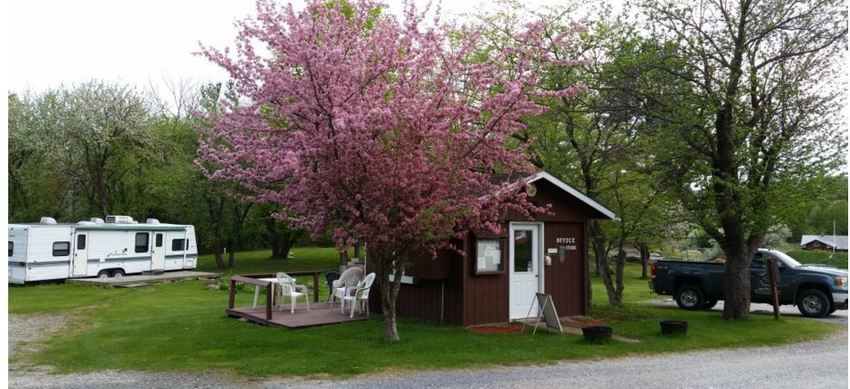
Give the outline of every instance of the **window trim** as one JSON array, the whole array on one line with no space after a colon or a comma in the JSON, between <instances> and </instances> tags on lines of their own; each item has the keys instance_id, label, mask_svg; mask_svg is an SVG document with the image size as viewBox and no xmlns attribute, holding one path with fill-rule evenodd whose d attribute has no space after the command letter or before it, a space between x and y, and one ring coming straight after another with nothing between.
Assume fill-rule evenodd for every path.
<instances>
[{"instance_id":1,"label":"window trim","mask_svg":"<svg viewBox=\"0 0 850 389\"><path fill-rule=\"evenodd\" d=\"M150 233L148 232L139 232L135 234L134 248L134 252L137 253L146 253L150 251ZM140 235L142 235L146 236L145 245L141 246L138 244L138 240ZM140 250L141 247L145 247L144 248L144 250Z\"/></svg>"},{"instance_id":2,"label":"window trim","mask_svg":"<svg viewBox=\"0 0 850 389\"><path fill-rule=\"evenodd\" d=\"M171 250L173 252L179 252L186 251L185 242L189 239L176 238L172 239ZM175 243L180 243L180 247L179 249L175 248Z\"/></svg>"},{"instance_id":3,"label":"window trim","mask_svg":"<svg viewBox=\"0 0 850 389\"><path fill-rule=\"evenodd\" d=\"M474 248L474 275L492 275L503 274L507 268L506 263L506 255L507 251L506 248L507 244L506 239L502 237L496 238L476 238ZM499 250L499 263L496 270L481 270L479 267L479 242L483 241L496 242Z\"/></svg>"},{"instance_id":4,"label":"window trim","mask_svg":"<svg viewBox=\"0 0 850 389\"><path fill-rule=\"evenodd\" d=\"M69 256L70 254L71 242L69 241L55 241L52 245L52 256L55 257ZM57 249L57 244L64 244L68 246L64 249ZM63 255L62 252L66 252ZM58 250L58 255L57 253Z\"/></svg>"}]
</instances>

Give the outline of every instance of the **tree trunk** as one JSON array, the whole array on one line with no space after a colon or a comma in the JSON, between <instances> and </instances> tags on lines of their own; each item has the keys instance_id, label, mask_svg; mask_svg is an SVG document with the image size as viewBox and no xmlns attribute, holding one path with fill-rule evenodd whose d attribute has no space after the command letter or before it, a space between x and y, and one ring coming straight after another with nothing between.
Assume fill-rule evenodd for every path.
<instances>
[{"instance_id":1,"label":"tree trunk","mask_svg":"<svg viewBox=\"0 0 850 389\"><path fill-rule=\"evenodd\" d=\"M614 305L615 298L614 291L614 287L610 273L610 271L607 254L604 250L599 250L597 248L596 252L599 265L598 269L600 273L600 277L606 289L609 305ZM599 246L597 243L595 246Z\"/></svg>"},{"instance_id":2,"label":"tree trunk","mask_svg":"<svg viewBox=\"0 0 850 389\"><path fill-rule=\"evenodd\" d=\"M751 300L750 266L761 239L757 237L751 237L748 242L743 239L733 239L732 234L727 234L724 247L724 252L726 256L724 276L724 305L723 318L729 320L739 320L748 318Z\"/></svg>"},{"instance_id":3,"label":"tree trunk","mask_svg":"<svg viewBox=\"0 0 850 389\"><path fill-rule=\"evenodd\" d=\"M221 242L217 240L214 244L214 256L216 264L217 269L222 270L225 268L222 253L223 252Z\"/></svg>"},{"instance_id":4,"label":"tree trunk","mask_svg":"<svg viewBox=\"0 0 850 389\"><path fill-rule=\"evenodd\" d=\"M272 251L272 257L286 259L286 256L281 255L281 250L280 243L277 232L276 221L274 217L268 216L265 220L265 224L267 237L266 239Z\"/></svg>"},{"instance_id":5,"label":"tree trunk","mask_svg":"<svg viewBox=\"0 0 850 389\"><path fill-rule=\"evenodd\" d=\"M603 266L603 261L607 267L607 263L606 240L599 222L595 220L591 220L589 223L589 237L593 245L595 264L595 268L596 276L599 277L603 275L601 269Z\"/></svg>"},{"instance_id":6,"label":"tree trunk","mask_svg":"<svg viewBox=\"0 0 850 389\"><path fill-rule=\"evenodd\" d=\"M288 259L289 254L297 239L281 239L280 242L279 252L280 258L284 259Z\"/></svg>"},{"instance_id":7,"label":"tree trunk","mask_svg":"<svg viewBox=\"0 0 850 389\"><path fill-rule=\"evenodd\" d=\"M613 306L621 306L623 302L624 282L623 283L624 268L626 252L624 251L621 242L620 248L618 254L616 258L615 269L615 281L614 300L608 302Z\"/></svg>"},{"instance_id":8,"label":"tree trunk","mask_svg":"<svg viewBox=\"0 0 850 389\"><path fill-rule=\"evenodd\" d=\"M381 280L380 285L382 309L384 317L384 332L385 340L389 342L398 342L400 338L398 333L396 315L396 302L400 288L401 276L404 271L404 266L400 265L401 261L397 261L393 269L393 259L381 257L379 259L372 255L371 259L377 262L378 277ZM388 277L389 273L388 269L392 269L396 276L392 282L388 281Z\"/></svg>"},{"instance_id":9,"label":"tree trunk","mask_svg":"<svg viewBox=\"0 0 850 389\"><path fill-rule=\"evenodd\" d=\"M648 273L647 273L650 254L649 248L646 244L638 243L638 247L640 251L640 259L642 268L641 279L648 279Z\"/></svg>"},{"instance_id":10,"label":"tree trunk","mask_svg":"<svg viewBox=\"0 0 850 389\"><path fill-rule=\"evenodd\" d=\"M339 252L340 264L341 265L345 265L349 262L349 258L347 252L347 248Z\"/></svg>"},{"instance_id":11,"label":"tree trunk","mask_svg":"<svg viewBox=\"0 0 850 389\"><path fill-rule=\"evenodd\" d=\"M227 265L228 269L233 269L235 264L235 255L236 249L234 248L234 244L231 243L228 254L228 261Z\"/></svg>"}]
</instances>

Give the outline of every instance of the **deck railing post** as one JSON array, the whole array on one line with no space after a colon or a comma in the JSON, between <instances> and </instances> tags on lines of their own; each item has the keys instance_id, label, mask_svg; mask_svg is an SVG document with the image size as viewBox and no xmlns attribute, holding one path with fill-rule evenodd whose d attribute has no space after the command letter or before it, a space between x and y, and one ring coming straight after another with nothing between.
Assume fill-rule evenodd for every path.
<instances>
[{"instance_id":1,"label":"deck railing post","mask_svg":"<svg viewBox=\"0 0 850 389\"><path fill-rule=\"evenodd\" d=\"M235 305L236 282L236 281L231 278L230 280L229 293L228 307L229 309L233 309Z\"/></svg>"},{"instance_id":2,"label":"deck railing post","mask_svg":"<svg viewBox=\"0 0 850 389\"><path fill-rule=\"evenodd\" d=\"M273 298L272 289L269 284L266 288L266 319L271 322L272 316L272 300Z\"/></svg>"},{"instance_id":3,"label":"deck railing post","mask_svg":"<svg viewBox=\"0 0 850 389\"><path fill-rule=\"evenodd\" d=\"M317 271L313 273L313 288L314 294L313 299L316 304L319 300L319 272Z\"/></svg>"}]
</instances>

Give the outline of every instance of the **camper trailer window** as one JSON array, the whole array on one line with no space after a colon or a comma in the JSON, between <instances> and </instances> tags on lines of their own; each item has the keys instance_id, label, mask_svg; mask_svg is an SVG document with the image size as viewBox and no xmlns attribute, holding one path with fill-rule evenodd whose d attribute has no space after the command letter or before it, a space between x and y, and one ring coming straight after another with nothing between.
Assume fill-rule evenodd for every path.
<instances>
[{"instance_id":1,"label":"camper trailer window","mask_svg":"<svg viewBox=\"0 0 850 389\"><path fill-rule=\"evenodd\" d=\"M77 237L77 241L76 250L84 250L86 247L86 235L78 235Z\"/></svg>"},{"instance_id":2,"label":"camper trailer window","mask_svg":"<svg viewBox=\"0 0 850 389\"><path fill-rule=\"evenodd\" d=\"M135 239L135 253L144 253L148 251L149 239L149 233L137 233Z\"/></svg>"},{"instance_id":3,"label":"camper trailer window","mask_svg":"<svg viewBox=\"0 0 850 389\"><path fill-rule=\"evenodd\" d=\"M155 247L162 247L163 245L163 234L156 234L155 243Z\"/></svg>"},{"instance_id":4,"label":"camper trailer window","mask_svg":"<svg viewBox=\"0 0 850 389\"><path fill-rule=\"evenodd\" d=\"M8 255L10 258L13 254L13 251L14 245L12 241L9 241L8 244Z\"/></svg>"},{"instance_id":5,"label":"camper trailer window","mask_svg":"<svg viewBox=\"0 0 850 389\"><path fill-rule=\"evenodd\" d=\"M54 242L52 248L52 254L54 257L59 256L68 256L70 253L70 242Z\"/></svg>"},{"instance_id":6,"label":"camper trailer window","mask_svg":"<svg viewBox=\"0 0 850 389\"><path fill-rule=\"evenodd\" d=\"M184 249L184 240L182 239L173 239L172 242L172 251L183 251Z\"/></svg>"}]
</instances>

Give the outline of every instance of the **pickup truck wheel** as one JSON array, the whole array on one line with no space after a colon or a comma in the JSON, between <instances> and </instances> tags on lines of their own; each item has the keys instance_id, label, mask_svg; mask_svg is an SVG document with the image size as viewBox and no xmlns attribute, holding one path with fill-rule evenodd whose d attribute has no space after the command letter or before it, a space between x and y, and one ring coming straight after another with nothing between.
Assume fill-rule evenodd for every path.
<instances>
[{"instance_id":1,"label":"pickup truck wheel","mask_svg":"<svg viewBox=\"0 0 850 389\"><path fill-rule=\"evenodd\" d=\"M706 299L702 307L702 309L706 309L707 310L712 308L717 304L718 300L716 299Z\"/></svg>"},{"instance_id":2,"label":"pickup truck wheel","mask_svg":"<svg viewBox=\"0 0 850 389\"><path fill-rule=\"evenodd\" d=\"M826 295L822 292L816 289L810 289L802 292L798 297L797 304L799 310L805 317L824 317L828 315L831 304Z\"/></svg>"},{"instance_id":3,"label":"pickup truck wheel","mask_svg":"<svg viewBox=\"0 0 850 389\"><path fill-rule=\"evenodd\" d=\"M685 285L678 289L675 295L675 299L679 308L687 310L695 310L702 309L705 303L704 300L704 296L700 288L692 285Z\"/></svg>"}]
</instances>

